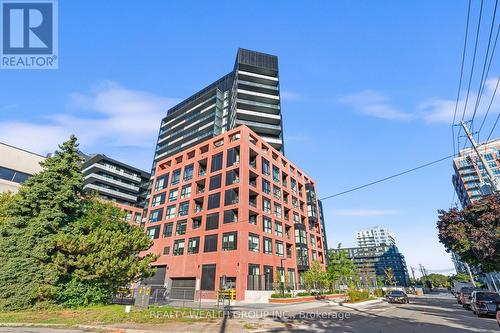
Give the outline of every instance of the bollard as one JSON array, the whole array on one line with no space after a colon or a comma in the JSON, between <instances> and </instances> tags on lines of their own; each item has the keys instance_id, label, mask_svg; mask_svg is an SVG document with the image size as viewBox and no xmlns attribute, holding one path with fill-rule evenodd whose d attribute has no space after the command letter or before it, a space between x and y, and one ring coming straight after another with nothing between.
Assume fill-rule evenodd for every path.
<instances>
[{"instance_id":1,"label":"bollard","mask_svg":"<svg viewBox=\"0 0 500 333\"><path fill-rule=\"evenodd\" d=\"M125 313L130 313L131 311L131 305L126 305L125 308Z\"/></svg>"}]
</instances>

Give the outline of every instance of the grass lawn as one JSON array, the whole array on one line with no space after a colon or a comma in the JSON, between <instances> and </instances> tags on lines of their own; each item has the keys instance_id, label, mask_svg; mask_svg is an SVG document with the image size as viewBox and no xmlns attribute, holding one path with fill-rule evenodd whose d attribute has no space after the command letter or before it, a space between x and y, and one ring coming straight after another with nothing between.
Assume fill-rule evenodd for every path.
<instances>
[{"instance_id":1,"label":"grass lawn","mask_svg":"<svg viewBox=\"0 0 500 333\"><path fill-rule=\"evenodd\" d=\"M79 324L84 325L102 325L122 323L141 323L158 324L176 321L192 322L199 321L210 321L222 317L222 311L202 310L185 308L163 307L152 307L145 309L132 308L131 313L125 313L125 305L106 305L104 306L97 306L75 309L62 309L19 311L10 311L0 312L0 323L28 323L51 324L61 324L70 326Z\"/></svg>"}]
</instances>

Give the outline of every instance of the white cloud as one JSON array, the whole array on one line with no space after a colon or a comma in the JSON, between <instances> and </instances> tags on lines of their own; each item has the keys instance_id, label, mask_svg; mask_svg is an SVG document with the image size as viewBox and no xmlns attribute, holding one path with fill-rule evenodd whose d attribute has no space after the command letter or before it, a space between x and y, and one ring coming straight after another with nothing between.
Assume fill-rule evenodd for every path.
<instances>
[{"instance_id":1,"label":"white cloud","mask_svg":"<svg viewBox=\"0 0 500 333\"><path fill-rule=\"evenodd\" d=\"M88 146L105 144L111 146L122 146L141 147L152 149L159 127L161 119L165 116L167 109L176 103L175 99L155 95L147 92L125 88L114 82L106 81L97 84L88 94L76 93L71 94L69 98L68 110L65 114L59 113L46 116L47 124L20 122L0 122L0 141L15 145L41 153L51 152L72 133L76 135L83 147Z\"/></svg>"},{"instance_id":2,"label":"white cloud","mask_svg":"<svg viewBox=\"0 0 500 333\"><path fill-rule=\"evenodd\" d=\"M452 123L455 110L456 99L448 99L434 98L426 101L419 106L421 116L427 123L439 123L450 124ZM498 78L496 76L495 78L491 78L486 81L482 97L476 113L475 119L485 114L496 86ZM477 91L472 91L470 92L464 119L466 120L471 119L474 111L477 95ZM458 103L456 121L459 121L462 117L465 104L466 92L461 92L461 98ZM497 96L494 100L490 110L490 115L497 114L500 110L500 98ZM500 95L500 90L496 92Z\"/></svg>"},{"instance_id":3,"label":"white cloud","mask_svg":"<svg viewBox=\"0 0 500 333\"><path fill-rule=\"evenodd\" d=\"M360 92L351 94L343 97L339 99L339 102L351 106L356 111L362 114L379 118L390 120L394 120L405 121L414 119L415 115L398 110L395 106L391 104L388 97L376 91L370 90L365 90Z\"/></svg>"},{"instance_id":4,"label":"white cloud","mask_svg":"<svg viewBox=\"0 0 500 333\"><path fill-rule=\"evenodd\" d=\"M394 210L376 209L345 209L341 210L333 210L333 215L337 216L346 217L373 217L393 215L397 215L399 213L398 212Z\"/></svg>"},{"instance_id":5,"label":"white cloud","mask_svg":"<svg viewBox=\"0 0 500 333\"><path fill-rule=\"evenodd\" d=\"M301 100L303 96L298 93L291 91L286 90L282 90L281 92L280 90L280 96L281 100L290 101L294 101Z\"/></svg>"}]
</instances>

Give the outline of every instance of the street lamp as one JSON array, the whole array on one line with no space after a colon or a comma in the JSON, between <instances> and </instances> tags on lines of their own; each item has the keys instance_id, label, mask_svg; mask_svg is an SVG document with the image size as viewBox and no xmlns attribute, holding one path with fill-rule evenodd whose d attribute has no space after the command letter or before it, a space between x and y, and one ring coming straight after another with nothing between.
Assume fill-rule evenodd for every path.
<instances>
[{"instance_id":1,"label":"street lamp","mask_svg":"<svg viewBox=\"0 0 500 333\"><path fill-rule=\"evenodd\" d=\"M281 260L281 270L282 272L281 277L282 293L282 297L284 297L284 286L285 288L284 284L285 280L284 274L285 274L283 263L283 261L287 260L284 258L283 258Z\"/></svg>"}]
</instances>

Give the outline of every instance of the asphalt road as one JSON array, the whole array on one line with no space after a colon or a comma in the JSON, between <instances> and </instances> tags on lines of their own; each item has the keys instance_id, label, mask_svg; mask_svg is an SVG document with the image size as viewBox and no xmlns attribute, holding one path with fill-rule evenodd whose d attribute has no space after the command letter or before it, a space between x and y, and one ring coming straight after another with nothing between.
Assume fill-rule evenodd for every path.
<instances>
[{"instance_id":1,"label":"asphalt road","mask_svg":"<svg viewBox=\"0 0 500 333\"><path fill-rule=\"evenodd\" d=\"M409 304L389 304L385 302L355 309L339 306L325 305L310 309L304 312L290 311L289 315L296 315L299 323L285 330L289 332L341 332L352 333L356 332L381 333L443 333L488 332L500 332L496 321L493 317L489 318L479 318L470 311L465 310L449 295L433 295L424 297L412 298ZM344 313L344 320L332 317L327 318L326 313ZM303 319L309 312L311 319ZM348 313L350 318L345 318Z\"/></svg>"}]
</instances>

